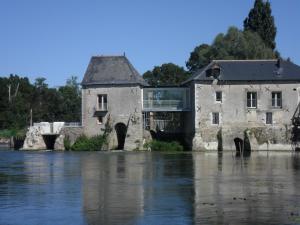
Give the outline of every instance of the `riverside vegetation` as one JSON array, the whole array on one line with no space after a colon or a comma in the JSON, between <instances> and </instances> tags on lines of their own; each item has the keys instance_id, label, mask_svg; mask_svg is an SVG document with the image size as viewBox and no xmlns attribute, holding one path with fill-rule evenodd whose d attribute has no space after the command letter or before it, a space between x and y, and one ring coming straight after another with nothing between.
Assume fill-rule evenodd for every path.
<instances>
[{"instance_id":1,"label":"riverside vegetation","mask_svg":"<svg viewBox=\"0 0 300 225\"><path fill-rule=\"evenodd\" d=\"M179 143L175 141L169 142L160 141L156 140L152 140L144 145L145 148L147 149L151 149L151 151L155 151L170 152L179 152L183 151L183 146L179 144Z\"/></svg>"}]
</instances>

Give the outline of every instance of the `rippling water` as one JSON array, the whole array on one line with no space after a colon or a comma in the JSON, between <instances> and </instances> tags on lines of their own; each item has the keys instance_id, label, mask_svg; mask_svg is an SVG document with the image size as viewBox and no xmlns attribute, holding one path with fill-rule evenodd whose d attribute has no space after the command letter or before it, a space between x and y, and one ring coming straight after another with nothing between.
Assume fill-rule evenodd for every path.
<instances>
[{"instance_id":1,"label":"rippling water","mask_svg":"<svg viewBox=\"0 0 300 225\"><path fill-rule=\"evenodd\" d=\"M172 225L181 224L300 224L300 155L293 153L252 153L251 157L242 159L234 156L230 153L191 153L175 154L124 152L84 152L80 153L64 152L40 152L0 151L0 225L81 224L123 224L151 225L168 224Z\"/></svg>"}]
</instances>

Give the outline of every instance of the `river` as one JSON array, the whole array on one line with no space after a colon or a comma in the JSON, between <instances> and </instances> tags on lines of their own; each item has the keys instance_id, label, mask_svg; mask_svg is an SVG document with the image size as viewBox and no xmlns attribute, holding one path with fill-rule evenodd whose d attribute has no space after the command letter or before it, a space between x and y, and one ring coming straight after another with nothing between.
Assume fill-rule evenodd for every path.
<instances>
[{"instance_id":1,"label":"river","mask_svg":"<svg viewBox=\"0 0 300 225\"><path fill-rule=\"evenodd\" d=\"M300 224L300 154L288 152L262 152L252 153L250 157L244 158L235 157L231 152L220 154L216 152L208 153L183 153L179 154L146 152L36 152L0 150L0 225L75 225L114 224L129 225L133 224L140 225L213 224Z\"/></svg>"}]
</instances>

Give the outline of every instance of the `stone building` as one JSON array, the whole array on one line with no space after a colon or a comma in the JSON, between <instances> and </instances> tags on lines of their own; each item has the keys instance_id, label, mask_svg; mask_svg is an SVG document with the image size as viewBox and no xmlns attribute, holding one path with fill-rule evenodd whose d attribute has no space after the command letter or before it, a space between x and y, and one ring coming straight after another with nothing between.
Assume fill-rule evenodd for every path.
<instances>
[{"instance_id":1,"label":"stone building","mask_svg":"<svg viewBox=\"0 0 300 225\"><path fill-rule=\"evenodd\" d=\"M226 150L235 149L235 139L248 140L252 150L278 150L291 149L290 141L291 133L291 120L295 110L299 102L300 90L300 67L290 62L277 60L214 60L207 66L197 72L188 80L183 84L190 87L192 99L192 109L189 116L189 120L186 130L187 137L193 150Z\"/></svg>"},{"instance_id":2,"label":"stone building","mask_svg":"<svg viewBox=\"0 0 300 225\"><path fill-rule=\"evenodd\" d=\"M180 86L174 87L151 87L147 85L125 56L97 56L92 58L89 64L82 83L82 119L83 131L86 135L91 136L109 132L109 149L124 149L128 150L141 149L151 132L152 137L180 137L192 150L235 150L236 140L246 141L252 150L278 150L291 149L290 140L292 134L291 125L291 120L300 99L300 67L290 62L275 60L214 60L206 67L198 71Z\"/></svg>"},{"instance_id":3,"label":"stone building","mask_svg":"<svg viewBox=\"0 0 300 225\"><path fill-rule=\"evenodd\" d=\"M107 149L128 149L126 150L140 149L142 145L143 137L142 104L142 87L146 84L140 75L131 64L125 56L94 56L91 59L82 82L82 123L84 135L91 136L102 134L105 132L109 133Z\"/></svg>"}]
</instances>

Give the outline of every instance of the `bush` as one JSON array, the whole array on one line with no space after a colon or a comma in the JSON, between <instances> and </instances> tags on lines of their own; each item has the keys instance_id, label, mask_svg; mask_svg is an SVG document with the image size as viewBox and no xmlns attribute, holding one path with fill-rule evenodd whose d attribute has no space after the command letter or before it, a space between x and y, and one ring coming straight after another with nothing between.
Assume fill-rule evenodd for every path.
<instances>
[{"instance_id":1,"label":"bush","mask_svg":"<svg viewBox=\"0 0 300 225\"><path fill-rule=\"evenodd\" d=\"M144 148L149 148L153 151L183 151L183 146L178 143L179 142L174 141L170 142L166 142L154 140L153 140L150 142L145 144Z\"/></svg>"},{"instance_id":2,"label":"bush","mask_svg":"<svg viewBox=\"0 0 300 225\"><path fill-rule=\"evenodd\" d=\"M76 140L73 146L71 146L71 150L76 151L97 151L101 150L102 146L106 143L106 139L105 136L100 135L89 138L84 135L82 135Z\"/></svg>"},{"instance_id":3,"label":"bush","mask_svg":"<svg viewBox=\"0 0 300 225\"><path fill-rule=\"evenodd\" d=\"M69 138L67 137L65 137L64 140L64 146L65 150L71 150L71 143Z\"/></svg>"}]
</instances>

